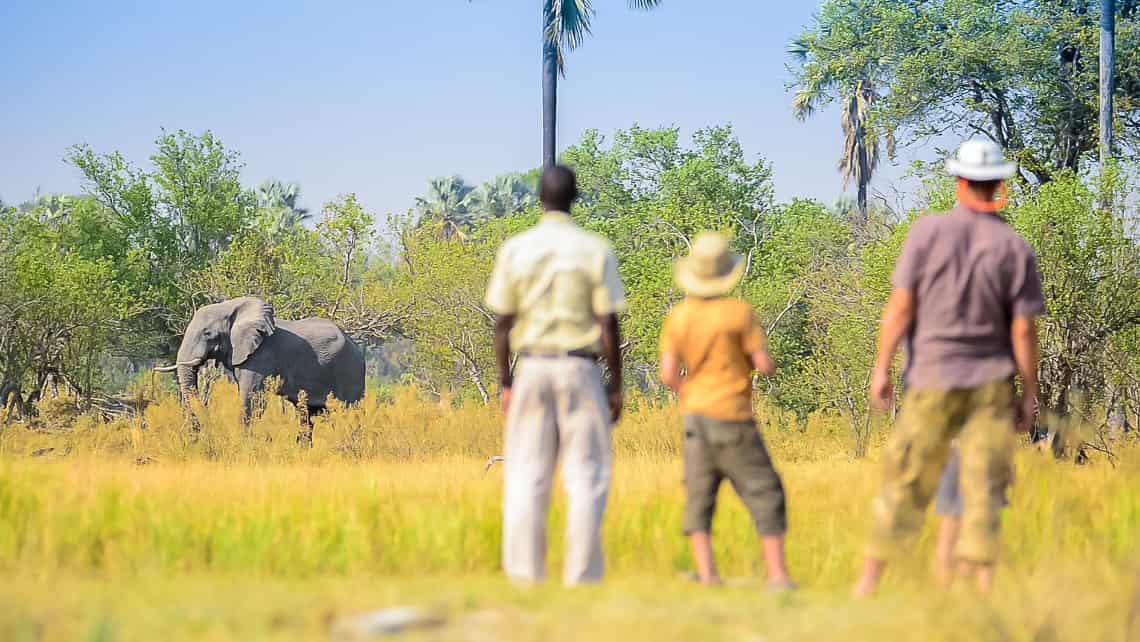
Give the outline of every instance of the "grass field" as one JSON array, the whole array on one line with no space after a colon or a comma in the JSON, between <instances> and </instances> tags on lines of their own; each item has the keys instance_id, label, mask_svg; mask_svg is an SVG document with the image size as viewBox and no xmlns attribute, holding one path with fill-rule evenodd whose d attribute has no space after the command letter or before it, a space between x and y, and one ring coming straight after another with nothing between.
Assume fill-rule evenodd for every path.
<instances>
[{"instance_id":1,"label":"grass field","mask_svg":"<svg viewBox=\"0 0 1140 642\"><path fill-rule=\"evenodd\" d=\"M803 590L787 597L764 594L755 539L743 510L727 488L715 528L722 571L736 582L726 590L704 591L678 577L691 566L679 529L683 498L675 416L668 410L641 406L615 430L615 477L605 531L609 576L605 585L568 591L554 585L518 590L498 576L500 468L484 469L487 455L498 454L499 430L495 410L474 406L450 408L403 393L393 401L337 410L317 421L315 448L302 452L292 442L298 426L274 401L248 435L236 427L232 390L221 389L200 419L197 438L186 430L176 404L168 399L147 409L144 422L104 424L84 417L61 425L0 427L0 628L0 640L327 640L327 624L339 615L408 604L439 608L450 615L445 629L407 635L412 639L527 640L1062 640L1140 640L1140 451L1125 451L1116 466L1060 464L1027 447L1018 454L1018 479L1004 524L1005 557L995 596L985 602L966 590L930 591L930 527L920 538L917 554L895 566L880 597L860 604L849 599L875 477L875 459L851 460L842 423L820 415L799 426L773 412L762 423L790 495L789 563ZM551 576L559 574L563 504L558 500L551 514Z\"/></svg>"}]
</instances>

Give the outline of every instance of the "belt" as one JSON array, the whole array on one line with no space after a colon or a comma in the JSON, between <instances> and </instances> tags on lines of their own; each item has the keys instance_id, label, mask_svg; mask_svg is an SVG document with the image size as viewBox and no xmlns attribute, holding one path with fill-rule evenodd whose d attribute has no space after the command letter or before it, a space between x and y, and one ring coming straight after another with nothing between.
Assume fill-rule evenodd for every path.
<instances>
[{"instance_id":1,"label":"belt","mask_svg":"<svg viewBox=\"0 0 1140 642\"><path fill-rule=\"evenodd\" d=\"M548 353L528 352L524 352L519 355L525 358L541 359L564 358L577 358L595 361L600 357L594 352L586 350L571 350L573 351Z\"/></svg>"}]
</instances>

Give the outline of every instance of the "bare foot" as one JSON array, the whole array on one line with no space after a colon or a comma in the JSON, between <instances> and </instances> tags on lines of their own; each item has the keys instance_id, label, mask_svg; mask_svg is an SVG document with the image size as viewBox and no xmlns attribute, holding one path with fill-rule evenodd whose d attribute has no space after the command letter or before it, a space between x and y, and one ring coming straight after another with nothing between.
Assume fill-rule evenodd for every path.
<instances>
[{"instance_id":1,"label":"bare foot","mask_svg":"<svg viewBox=\"0 0 1140 642\"><path fill-rule=\"evenodd\" d=\"M852 595L858 599L865 599L873 596L877 588L877 580L866 576L862 576L853 588Z\"/></svg>"},{"instance_id":2,"label":"bare foot","mask_svg":"<svg viewBox=\"0 0 1140 642\"><path fill-rule=\"evenodd\" d=\"M768 592L773 593L788 593L798 591L798 585L794 582L787 578L782 581L772 582L768 582L767 587Z\"/></svg>"},{"instance_id":3,"label":"bare foot","mask_svg":"<svg viewBox=\"0 0 1140 642\"><path fill-rule=\"evenodd\" d=\"M886 566L886 561L868 556L864 558L864 567L859 579L853 589L853 596L858 599L870 598L875 593Z\"/></svg>"}]
</instances>

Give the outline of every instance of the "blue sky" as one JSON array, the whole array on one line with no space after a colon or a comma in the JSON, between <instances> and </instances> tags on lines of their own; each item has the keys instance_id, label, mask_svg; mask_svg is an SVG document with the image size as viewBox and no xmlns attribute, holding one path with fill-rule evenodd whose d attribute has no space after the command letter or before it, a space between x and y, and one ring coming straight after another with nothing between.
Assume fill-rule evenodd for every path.
<instances>
[{"instance_id":1,"label":"blue sky","mask_svg":"<svg viewBox=\"0 0 1140 642\"><path fill-rule=\"evenodd\" d=\"M339 193L354 192L377 214L407 210L432 176L457 173L472 182L540 164L540 2L536 0L442 0L350 2L282 2L25 0L0 3L0 83L0 198L15 203L42 192L77 192L79 174L61 160L68 146L85 141L99 151L119 150L137 164L145 164L161 129L212 130L245 161L243 180L252 186L268 176L300 182L305 206L316 208ZM591 127L608 133L631 124L679 126L685 132L711 124L732 122L748 154L772 161L778 198L804 196L833 201L840 193L840 178L834 167L840 148L839 114L829 109L807 123L796 122L789 110L787 42L809 22L816 1L668 0L651 14L629 10L623 0L597 0L593 37L569 56L559 98L559 147L564 148ZM875 186L888 192L902 171L883 167Z\"/></svg>"}]
</instances>

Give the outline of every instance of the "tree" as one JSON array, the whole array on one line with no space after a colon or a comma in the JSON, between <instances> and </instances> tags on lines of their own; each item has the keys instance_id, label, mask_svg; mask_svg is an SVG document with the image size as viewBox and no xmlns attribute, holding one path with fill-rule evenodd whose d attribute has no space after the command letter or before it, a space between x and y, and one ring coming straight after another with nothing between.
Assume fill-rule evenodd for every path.
<instances>
[{"instance_id":1,"label":"tree","mask_svg":"<svg viewBox=\"0 0 1140 642\"><path fill-rule=\"evenodd\" d=\"M46 199L42 205L20 212L10 210L0 213L0 401L6 406L10 401L22 413L41 397L48 382L66 384L88 402L99 383L98 356L123 343L128 321L142 309L129 291L138 262L118 252L123 244L106 211L91 199Z\"/></svg>"},{"instance_id":2,"label":"tree","mask_svg":"<svg viewBox=\"0 0 1140 642\"><path fill-rule=\"evenodd\" d=\"M564 54L578 47L589 33L594 12L591 0L543 0L543 167L553 166L556 161L557 88L558 75L564 74ZM631 8L649 10L659 5L661 0L628 0Z\"/></svg>"},{"instance_id":3,"label":"tree","mask_svg":"<svg viewBox=\"0 0 1140 642\"><path fill-rule=\"evenodd\" d=\"M497 177L471 192L466 199L468 209L481 219L491 219L500 218L518 213L537 205L538 200L534 190L519 174L505 174Z\"/></svg>"},{"instance_id":4,"label":"tree","mask_svg":"<svg viewBox=\"0 0 1140 642\"><path fill-rule=\"evenodd\" d=\"M493 221L473 232L466 243L457 244L421 228L405 226L397 230L401 246L401 268L385 286L386 301L382 296L372 300L377 308L404 310L404 315L399 324L400 333L412 340L414 350L413 373L419 384L438 395L448 392L476 395L482 403L488 403L491 397L490 382L494 380L495 363L491 340L494 317L483 305L484 293L498 247L507 236L535 222L533 216L515 216Z\"/></svg>"},{"instance_id":5,"label":"tree","mask_svg":"<svg viewBox=\"0 0 1140 642\"><path fill-rule=\"evenodd\" d=\"M169 353L177 347L175 339L204 297L188 288L193 273L207 268L251 223L256 208L252 198L240 183L241 162L236 152L227 149L210 131L196 136L181 130L164 134L156 140L157 151L150 158L153 169L146 171L131 164L120 153L98 154L84 144L70 149L67 159L83 173L86 192L108 213L106 223L124 243L124 251L145 264L138 280L131 283L133 297L146 302L147 313L136 319L140 332L133 345L149 357L157 351Z\"/></svg>"},{"instance_id":6,"label":"tree","mask_svg":"<svg viewBox=\"0 0 1140 642\"><path fill-rule=\"evenodd\" d=\"M1105 402L1106 384L1123 383L1121 375L1134 367L1127 353L1117 352L1140 325L1140 245L1120 214L1129 207L1124 198L1130 186L1111 172L1099 189L1115 192L1107 199L1072 175L1064 175L1027 197L1024 202L1009 212L1009 220L1036 250L1048 311L1041 328L1041 397L1054 412L1063 416L1069 409L1069 394L1072 389L1083 391L1095 402ZM1112 208L1097 207L1098 201L1113 203Z\"/></svg>"},{"instance_id":7,"label":"tree","mask_svg":"<svg viewBox=\"0 0 1140 642\"><path fill-rule=\"evenodd\" d=\"M1115 91L1115 0L1101 0L1099 64L1100 80L1099 104L1100 102L1099 135L1100 162L1102 171L1106 171L1112 157L1113 139L1113 103Z\"/></svg>"},{"instance_id":8,"label":"tree","mask_svg":"<svg viewBox=\"0 0 1140 642\"><path fill-rule=\"evenodd\" d=\"M861 43L874 37L875 23L870 21L871 16L862 13L865 3L851 2L825 7L832 10L819 16L817 30L827 33L828 44L823 45L815 33L806 34L792 42L788 51L801 66L801 72L796 82L798 89L792 101L793 115L802 121L813 115L837 95L842 105L841 126L844 137L843 148L838 164L845 191L853 179L857 188L857 206L860 214L865 220L868 215L868 188L879 161L880 151L879 138L871 126L872 108L878 96L875 89L875 75L879 69L875 60L867 58L854 65L850 60L842 68L818 63L823 53L836 46L848 46L858 51L854 43Z\"/></svg>"},{"instance_id":9,"label":"tree","mask_svg":"<svg viewBox=\"0 0 1140 642\"><path fill-rule=\"evenodd\" d=\"M271 236L279 235L288 230L301 226L311 218L309 210L299 206L300 186L297 182L285 183L276 179L267 179L254 191L258 211L255 224L262 228Z\"/></svg>"},{"instance_id":10,"label":"tree","mask_svg":"<svg viewBox=\"0 0 1140 642\"><path fill-rule=\"evenodd\" d=\"M870 106L869 124L889 143L918 144L948 133L962 138L986 135L1019 161L1024 177L1040 185L1062 171L1077 171L1096 149L1097 73L1091 54L1098 40L1097 11L1087 2L1054 2L1050 0L936 0L898 3L892 0L826 0L812 24L794 41L807 53L795 71L793 86L808 94L820 88L828 100L846 97L846 90L869 75L878 96ZM1122 126L1116 148L1136 157L1140 152L1140 57L1132 53L1140 44L1140 28L1134 11L1117 10L1119 50L1130 53L1119 61L1116 76L1122 91L1117 103Z\"/></svg>"},{"instance_id":11,"label":"tree","mask_svg":"<svg viewBox=\"0 0 1140 642\"><path fill-rule=\"evenodd\" d=\"M464 239L467 231L476 219L470 208L469 197L475 189L466 184L460 176L451 176L434 178L430 181L427 194L416 198L416 209L420 217L419 225L432 228L435 234L445 240Z\"/></svg>"}]
</instances>

